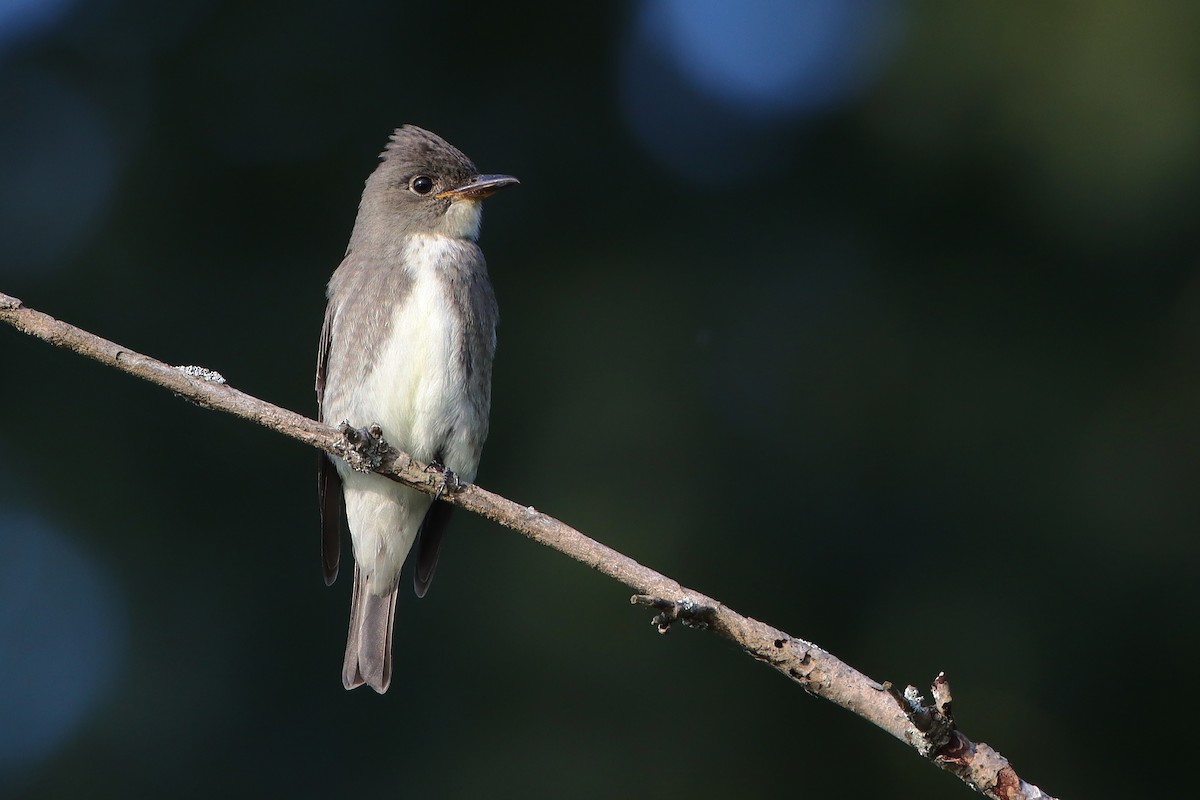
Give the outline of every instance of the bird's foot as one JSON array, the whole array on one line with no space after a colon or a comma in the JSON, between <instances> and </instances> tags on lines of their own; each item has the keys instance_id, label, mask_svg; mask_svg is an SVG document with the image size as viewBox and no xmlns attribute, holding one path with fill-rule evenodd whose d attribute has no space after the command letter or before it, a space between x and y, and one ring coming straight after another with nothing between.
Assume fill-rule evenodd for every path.
<instances>
[{"instance_id":1,"label":"bird's foot","mask_svg":"<svg viewBox=\"0 0 1200 800\"><path fill-rule=\"evenodd\" d=\"M361 428L354 428L348 421L343 420L338 427L344 438L346 446L345 458L352 468L359 472L373 472L383 464L390 447L383 437L381 427L377 422Z\"/></svg>"},{"instance_id":2,"label":"bird's foot","mask_svg":"<svg viewBox=\"0 0 1200 800\"><path fill-rule=\"evenodd\" d=\"M463 484L455 473L436 459L427 466L426 471L434 473L440 478L437 490L434 495L435 502L441 499L447 493L452 494L456 493L462 489Z\"/></svg>"}]
</instances>

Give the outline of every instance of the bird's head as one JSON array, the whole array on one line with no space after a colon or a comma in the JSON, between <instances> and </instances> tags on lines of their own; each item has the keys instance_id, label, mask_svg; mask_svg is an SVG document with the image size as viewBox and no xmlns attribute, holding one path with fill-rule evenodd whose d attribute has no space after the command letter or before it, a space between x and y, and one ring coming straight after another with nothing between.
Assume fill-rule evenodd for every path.
<instances>
[{"instance_id":1,"label":"bird's head","mask_svg":"<svg viewBox=\"0 0 1200 800\"><path fill-rule=\"evenodd\" d=\"M471 160L459 150L432 132L407 124L395 131L381 157L381 163L368 179L360 212L360 221L369 210L371 223L393 226L407 234L417 233L475 240L478 235L481 218L481 201L503 187L518 183L517 179L509 175L480 174Z\"/></svg>"}]
</instances>

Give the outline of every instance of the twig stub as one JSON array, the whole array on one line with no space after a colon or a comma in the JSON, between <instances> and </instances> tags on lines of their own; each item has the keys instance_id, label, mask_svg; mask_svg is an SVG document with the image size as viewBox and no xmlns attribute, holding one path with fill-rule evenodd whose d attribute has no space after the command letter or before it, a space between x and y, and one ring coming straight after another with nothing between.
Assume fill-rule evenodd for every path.
<instances>
[{"instance_id":1,"label":"twig stub","mask_svg":"<svg viewBox=\"0 0 1200 800\"><path fill-rule=\"evenodd\" d=\"M677 601L646 595L633 595L630 599L631 604L649 605L661 612L653 617L651 623L656 626L660 634L666 634L676 620L688 627L699 629L710 628L716 611L710 606L696 603L688 598Z\"/></svg>"}]
</instances>

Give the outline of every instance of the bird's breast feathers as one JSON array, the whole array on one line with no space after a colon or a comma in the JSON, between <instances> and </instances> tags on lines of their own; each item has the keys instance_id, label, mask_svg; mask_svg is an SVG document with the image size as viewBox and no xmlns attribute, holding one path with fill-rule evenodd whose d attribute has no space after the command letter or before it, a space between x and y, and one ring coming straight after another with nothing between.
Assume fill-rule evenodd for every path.
<instances>
[{"instance_id":1,"label":"bird's breast feathers","mask_svg":"<svg viewBox=\"0 0 1200 800\"><path fill-rule=\"evenodd\" d=\"M402 261L413 279L409 293L391 310L384 341L365 385L355 393L353 424L362 425L379 422L388 441L424 462L438 458L468 481L473 479L487 425L487 411L468 396L473 389L463 353L469 346L464 316L473 310L458 303L453 285L455 265L475 259L475 244L447 237L414 235Z\"/></svg>"}]
</instances>

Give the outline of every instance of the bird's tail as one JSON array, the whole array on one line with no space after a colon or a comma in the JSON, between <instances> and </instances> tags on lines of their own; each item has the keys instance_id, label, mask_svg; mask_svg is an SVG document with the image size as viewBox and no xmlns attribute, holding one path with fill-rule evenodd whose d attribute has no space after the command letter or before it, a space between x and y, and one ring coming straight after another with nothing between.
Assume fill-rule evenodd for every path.
<instances>
[{"instance_id":1,"label":"bird's tail","mask_svg":"<svg viewBox=\"0 0 1200 800\"><path fill-rule=\"evenodd\" d=\"M392 635L398 588L398 582L386 596L376 595L369 590L366 576L356 564L347 644L342 675L345 688L352 689L366 683L381 694L386 692L390 683L392 667Z\"/></svg>"}]
</instances>

